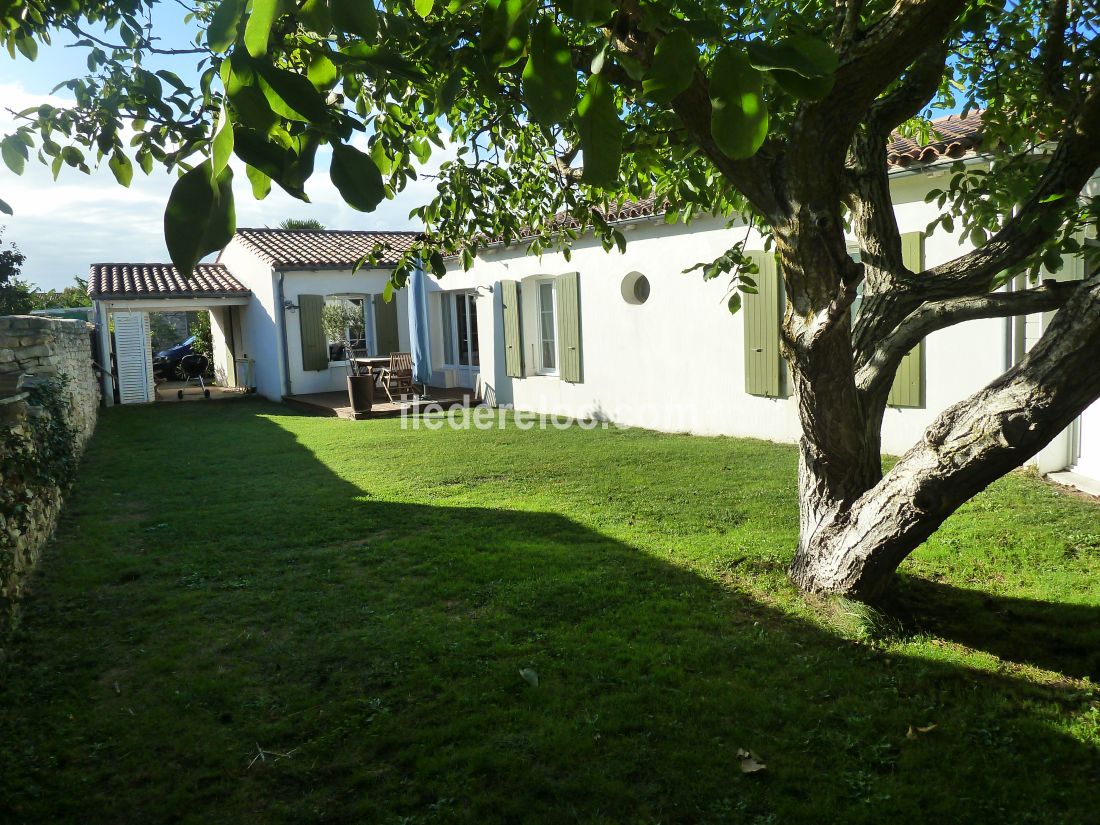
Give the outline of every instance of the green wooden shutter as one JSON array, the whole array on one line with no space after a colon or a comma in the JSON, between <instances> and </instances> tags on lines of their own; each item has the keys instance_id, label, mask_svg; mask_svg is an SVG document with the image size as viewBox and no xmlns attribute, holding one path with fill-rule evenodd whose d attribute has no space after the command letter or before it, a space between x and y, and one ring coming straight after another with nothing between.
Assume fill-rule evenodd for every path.
<instances>
[{"instance_id":1,"label":"green wooden shutter","mask_svg":"<svg viewBox=\"0 0 1100 825\"><path fill-rule=\"evenodd\" d=\"M322 295L303 294L298 296L299 316L301 337L302 365L304 370L315 371L328 369L328 343L322 328L321 319L321 312L324 300Z\"/></svg>"},{"instance_id":2,"label":"green wooden shutter","mask_svg":"<svg viewBox=\"0 0 1100 825\"><path fill-rule=\"evenodd\" d=\"M388 304L381 295L374 295L373 299L376 339L378 350L378 355L385 356L400 350L398 327L397 301L396 294Z\"/></svg>"},{"instance_id":3,"label":"green wooden shutter","mask_svg":"<svg viewBox=\"0 0 1100 825\"><path fill-rule=\"evenodd\" d=\"M747 393L767 397L780 397L781 369L779 346L782 308L782 289L774 255L762 252L747 253L761 270L755 278L758 292L754 294L743 293L743 305L745 388Z\"/></svg>"},{"instance_id":4,"label":"green wooden shutter","mask_svg":"<svg viewBox=\"0 0 1100 825\"><path fill-rule=\"evenodd\" d=\"M519 285L517 281L508 280L500 282L501 290L502 312L505 354L506 376L518 378L523 377L522 340L521 333L519 299Z\"/></svg>"},{"instance_id":5,"label":"green wooden shutter","mask_svg":"<svg viewBox=\"0 0 1100 825\"><path fill-rule=\"evenodd\" d=\"M581 382L581 354L578 276L575 272L559 276L556 280L556 304L558 332L559 377L564 381L575 383Z\"/></svg>"},{"instance_id":6,"label":"green wooden shutter","mask_svg":"<svg viewBox=\"0 0 1100 825\"><path fill-rule=\"evenodd\" d=\"M895 375L888 398L888 405L896 407L923 407L923 359L924 341L922 341L903 358ZM923 233L915 232L901 235L903 261L908 269L916 273L923 271L924 267Z\"/></svg>"}]
</instances>

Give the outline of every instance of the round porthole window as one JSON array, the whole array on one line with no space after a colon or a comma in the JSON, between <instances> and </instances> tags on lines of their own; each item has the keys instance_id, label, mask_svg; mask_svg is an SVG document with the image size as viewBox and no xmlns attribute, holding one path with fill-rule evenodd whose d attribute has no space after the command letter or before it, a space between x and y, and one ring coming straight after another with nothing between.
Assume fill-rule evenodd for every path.
<instances>
[{"instance_id":1,"label":"round porthole window","mask_svg":"<svg viewBox=\"0 0 1100 825\"><path fill-rule=\"evenodd\" d=\"M648 299L650 295L650 282L646 276L637 272L630 272L623 280L621 289L623 298L628 304L637 305L645 303Z\"/></svg>"}]
</instances>

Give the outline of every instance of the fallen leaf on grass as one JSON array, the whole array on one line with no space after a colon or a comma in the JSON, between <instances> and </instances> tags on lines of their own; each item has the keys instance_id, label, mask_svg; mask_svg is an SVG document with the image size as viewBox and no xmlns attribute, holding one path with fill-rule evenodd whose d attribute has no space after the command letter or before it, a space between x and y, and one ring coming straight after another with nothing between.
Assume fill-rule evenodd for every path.
<instances>
[{"instance_id":1,"label":"fallen leaf on grass","mask_svg":"<svg viewBox=\"0 0 1100 825\"><path fill-rule=\"evenodd\" d=\"M907 739L914 740L918 739L918 734L925 734L935 729L938 726L934 723L924 726L919 726L915 727L911 725L909 727L906 736Z\"/></svg>"},{"instance_id":2,"label":"fallen leaf on grass","mask_svg":"<svg viewBox=\"0 0 1100 825\"><path fill-rule=\"evenodd\" d=\"M737 750L737 755L740 759L740 769L743 774L755 773L766 769L766 764L760 761L760 757L753 753L742 748Z\"/></svg>"}]
</instances>

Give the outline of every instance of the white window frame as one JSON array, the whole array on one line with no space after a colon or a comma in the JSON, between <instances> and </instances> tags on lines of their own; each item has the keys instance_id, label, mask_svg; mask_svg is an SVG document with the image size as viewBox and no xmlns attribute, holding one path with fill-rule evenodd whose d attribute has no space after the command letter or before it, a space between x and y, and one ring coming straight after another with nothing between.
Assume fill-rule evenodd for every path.
<instances>
[{"instance_id":1,"label":"white window frame","mask_svg":"<svg viewBox=\"0 0 1100 825\"><path fill-rule=\"evenodd\" d=\"M557 349L560 338L559 323L557 312L557 296L558 286L556 278L538 278L534 282L536 294L535 321L537 341L535 362L537 366L536 374L541 375L555 376L559 374L559 355ZM543 330L543 293L542 286L549 283L551 290L551 298L550 315L552 323L552 342L554 350L554 365L548 368L544 362L544 353L543 349L545 341Z\"/></svg>"}]
</instances>

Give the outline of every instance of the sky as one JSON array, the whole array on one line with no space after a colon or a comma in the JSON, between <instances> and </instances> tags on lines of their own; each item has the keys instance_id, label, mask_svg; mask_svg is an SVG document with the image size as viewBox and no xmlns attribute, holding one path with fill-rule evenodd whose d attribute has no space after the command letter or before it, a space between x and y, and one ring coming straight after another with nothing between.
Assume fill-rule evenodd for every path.
<instances>
[{"instance_id":1,"label":"sky","mask_svg":"<svg viewBox=\"0 0 1100 825\"><path fill-rule=\"evenodd\" d=\"M14 216L0 214L4 246L14 242L27 257L21 278L42 289L61 289L72 284L75 276L86 277L90 264L105 262L164 262L169 260L163 239L162 217L176 175L157 166L148 177L137 168L130 188L119 185L105 164L89 176L65 166L55 182L48 166L38 163L33 156L20 177L0 163L0 197L12 207ZM254 200L242 165L234 162L237 223L239 227L275 226L285 218L314 218L330 229L410 229L418 227L407 217L410 210L432 198L435 182L422 176L392 201L384 201L374 213L359 213L343 203L327 176L328 152L319 151L315 172L305 187L312 203L298 201L274 186L265 201ZM64 90L51 97L50 90L60 82L86 73L85 49L68 47L75 38L68 34L55 36L53 45L42 46L34 63L19 55L13 60L0 49L0 136L13 130L13 119L8 110L18 111L45 102L65 104ZM184 47L194 38L194 30L185 25L173 5L158 4L153 33L161 33L165 46ZM193 77L197 56L186 56L152 68L170 68L184 78ZM430 163L433 167L443 159L437 156Z\"/></svg>"}]
</instances>

